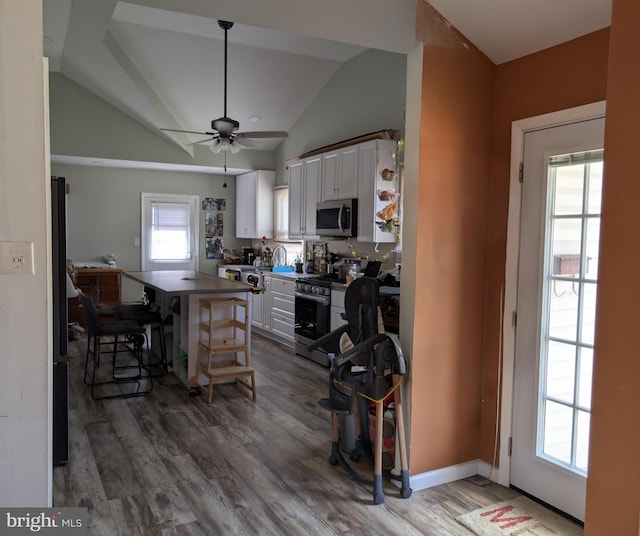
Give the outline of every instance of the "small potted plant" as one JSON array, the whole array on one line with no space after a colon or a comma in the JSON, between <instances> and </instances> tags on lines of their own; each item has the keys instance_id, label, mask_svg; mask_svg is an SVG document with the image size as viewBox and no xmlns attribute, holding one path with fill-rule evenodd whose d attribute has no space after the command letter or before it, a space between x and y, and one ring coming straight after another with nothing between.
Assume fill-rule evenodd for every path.
<instances>
[{"instance_id":1,"label":"small potted plant","mask_svg":"<svg viewBox=\"0 0 640 536\"><path fill-rule=\"evenodd\" d=\"M294 260L295 269L296 273L302 273L303 271L303 261L300 255L296 255L295 259Z\"/></svg>"}]
</instances>

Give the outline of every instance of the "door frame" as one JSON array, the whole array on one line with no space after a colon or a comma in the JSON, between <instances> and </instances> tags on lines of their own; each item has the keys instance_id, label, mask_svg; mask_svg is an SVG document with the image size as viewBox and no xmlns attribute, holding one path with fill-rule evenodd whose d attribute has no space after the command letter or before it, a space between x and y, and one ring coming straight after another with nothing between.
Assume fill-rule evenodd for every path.
<instances>
[{"instance_id":1,"label":"door frame","mask_svg":"<svg viewBox=\"0 0 640 536\"><path fill-rule=\"evenodd\" d=\"M507 230L505 273L502 301L502 312L501 365L498 376L502 378L502 385L497 387L500 394L500 446L498 456L499 469L494 470L496 480L500 485L509 486L511 472L509 450L510 439L512 435L513 395L515 364L515 335L514 314L517 309L518 267L520 242L521 199L522 187L520 180L520 165L524 157L524 137L526 132L605 116L606 108L606 100L594 103L523 119L512 122L509 200Z\"/></svg>"}]
</instances>

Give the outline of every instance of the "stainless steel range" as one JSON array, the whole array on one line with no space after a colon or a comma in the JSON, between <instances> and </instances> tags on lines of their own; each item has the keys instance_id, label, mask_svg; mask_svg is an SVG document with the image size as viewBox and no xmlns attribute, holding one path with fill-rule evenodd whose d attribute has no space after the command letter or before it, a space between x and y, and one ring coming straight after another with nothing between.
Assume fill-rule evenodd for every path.
<instances>
[{"instance_id":1,"label":"stainless steel range","mask_svg":"<svg viewBox=\"0 0 640 536\"><path fill-rule=\"evenodd\" d=\"M319 350L309 351L308 345L330 331L330 316L331 280L320 277L314 278L297 279L296 283L295 296L295 349L296 353L322 365L328 367L329 361L327 354Z\"/></svg>"}]
</instances>

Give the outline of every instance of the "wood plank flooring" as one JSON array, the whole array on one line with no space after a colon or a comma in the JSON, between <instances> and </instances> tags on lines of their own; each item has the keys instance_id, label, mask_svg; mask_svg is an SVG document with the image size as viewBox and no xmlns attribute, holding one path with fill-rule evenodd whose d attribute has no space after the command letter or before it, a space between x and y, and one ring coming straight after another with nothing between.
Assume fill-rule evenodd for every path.
<instances>
[{"instance_id":1,"label":"wood plank flooring","mask_svg":"<svg viewBox=\"0 0 640 536\"><path fill-rule=\"evenodd\" d=\"M479 486L473 478L415 492L409 499L400 499L399 490L384 477L385 504L374 506L370 487L353 482L341 468L329 465L331 417L317 402L328 393L328 370L295 355L288 348L254 334L252 362L256 369L257 399L254 403L248 390L236 385L215 386L213 405L208 407L205 394L193 398L172 374L155 380L153 391L145 397L94 401L82 380L86 340L70 342L70 462L54 469L54 505L88 507L89 535L346 535L470 535L454 518L460 514L517 495L514 491L489 482ZM357 464L370 479L371 471L363 460Z\"/></svg>"}]
</instances>

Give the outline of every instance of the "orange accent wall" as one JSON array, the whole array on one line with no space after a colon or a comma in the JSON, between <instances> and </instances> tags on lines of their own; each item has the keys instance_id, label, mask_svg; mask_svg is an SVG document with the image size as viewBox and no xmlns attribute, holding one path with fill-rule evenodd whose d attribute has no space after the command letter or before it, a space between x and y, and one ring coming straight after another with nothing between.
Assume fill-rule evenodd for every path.
<instances>
[{"instance_id":1,"label":"orange accent wall","mask_svg":"<svg viewBox=\"0 0 640 536\"><path fill-rule=\"evenodd\" d=\"M495 67L424 1L417 0L417 36L424 44L420 160L417 221L416 290L412 363L411 475L480 457L489 463L493 458L500 351L500 310L504 281L509 185L511 122L606 99L605 164L590 454L585 535L640 534L640 418L640 360L637 334L640 323L640 282L632 268L640 264L640 187L637 146L640 135L640 42L637 38L640 3L634 0L613 0L612 26L569 42Z\"/></svg>"},{"instance_id":2,"label":"orange accent wall","mask_svg":"<svg viewBox=\"0 0 640 536\"><path fill-rule=\"evenodd\" d=\"M590 455L585 532L587 536L640 534L640 391L640 356L638 336L640 325L640 283L636 269L640 264L640 178L638 156L638 144L640 140L640 45L638 39L638 23L640 19L640 3L636 0L613 0L607 91L607 113L605 127L605 170L603 192L594 370L590 448Z\"/></svg>"},{"instance_id":3,"label":"orange accent wall","mask_svg":"<svg viewBox=\"0 0 640 536\"><path fill-rule=\"evenodd\" d=\"M606 95L609 30L604 29L552 48L497 66L495 72L495 111L492 136L493 142L491 154L491 188L486 255L488 259L484 316L484 348L482 372L482 392L480 457L487 462L492 462L495 438L497 383L501 335L500 331L501 309L505 270L508 207L509 201L511 125L513 121L604 100Z\"/></svg>"},{"instance_id":4,"label":"orange accent wall","mask_svg":"<svg viewBox=\"0 0 640 536\"><path fill-rule=\"evenodd\" d=\"M419 38L423 43L423 81L417 223L416 286L412 364L411 439L411 473L416 474L478 458L480 432L480 383L482 355L485 265L485 249L490 181L490 158L494 65L425 2L418 2L417 27Z\"/></svg>"}]
</instances>

